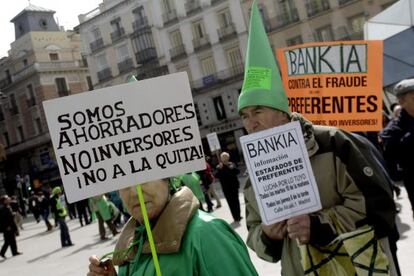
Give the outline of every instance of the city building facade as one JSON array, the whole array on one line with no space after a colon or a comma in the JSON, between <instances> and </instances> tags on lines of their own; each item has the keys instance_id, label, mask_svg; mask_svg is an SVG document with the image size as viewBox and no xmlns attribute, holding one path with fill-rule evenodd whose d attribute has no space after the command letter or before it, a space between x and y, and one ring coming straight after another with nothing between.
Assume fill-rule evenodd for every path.
<instances>
[{"instance_id":1,"label":"city building facade","mask_svg":"<svg viewBox=\"0 0 414 276\"><path fill-rule=\"evenodd\" d=\"M80 51L80 36L74 32L61 30L53 17L54 11L39 7L30 4L11 20L15 28L15 39L12 43L7 57L0 58L0 141L5 147L7 158L5 163L6 179L6 190L12 191L16 185L16 180L26 176L34 180L36 184L59 181L59 174L42 105L43 101L93 89L86 64L82 58Z\"/></svg>"}]
</instances>

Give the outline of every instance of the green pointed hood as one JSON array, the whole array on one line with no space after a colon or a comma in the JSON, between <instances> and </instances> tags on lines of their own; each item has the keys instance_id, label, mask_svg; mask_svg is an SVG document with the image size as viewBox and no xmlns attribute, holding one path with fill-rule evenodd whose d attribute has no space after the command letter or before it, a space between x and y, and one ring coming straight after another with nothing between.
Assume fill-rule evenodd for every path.
<instances>
[{"instance_id":1,"label":"green pointed hood","mask_svg":"<svg viewBox=\"0 0 414 276\"><path fill-rule=\"evenodd\" d=\"M256 1L254 1L252 7L250 22L246 61L245 66L244 80L242 90L238 100L238 111L240 112L243 108L251 106L264 106L280 110L290 115L287 96L285 92L277 65L271 48L268 39Z\"/></svg>"}]
</instances>

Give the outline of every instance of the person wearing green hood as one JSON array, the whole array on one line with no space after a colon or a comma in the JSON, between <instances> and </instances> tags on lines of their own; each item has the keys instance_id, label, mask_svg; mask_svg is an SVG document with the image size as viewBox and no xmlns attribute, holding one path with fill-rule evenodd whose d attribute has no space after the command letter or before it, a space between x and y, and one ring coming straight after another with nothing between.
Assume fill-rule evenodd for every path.
<instances>
[{"instance_id":1,"label":"person wearing green hood","mask_svg":"<svg viewBox=\"0 0 414 276\"><path fill-rule=\"evenodd\" d=\"M67 215L67 211L64 205L65 200L62 196L62 189L59 187L55 187L52 189L51 202L51 209L53 214L54 214L56 221L59 226L60 230L60 235L61 243L62 247L66 247L74 245L71 240L68 227L66 223L65 219Z\"/></svg>"},{"instance_id":2,"label":"person wearing green hood","mask_svg":"<svg viewBox=\"0 0 414 276\"><path fill-rule=\"evenodd\" d=\"M247 133L253 133L279 126L294 121L300 122L306 146L319 191L323 210L314 213L296 216L284 221L269 225L263 225L252 185L248 179L244 189L246 212L246 220L248 231L247 245L256 252L259 257L267 261L274 262L281 261L282 275L305 275L301 262L300 244L305 245L327 246L340 234L331 218L335 217L341 224L345 233L350 232L367 223L374 226L377 237L381 239L382 248L388 256L391 275L395 275L393 263L390 257L387 237L392 230L395 215L390 187L382 186L384 190L376 189L385 177L384 173L364 150L366 146L355 140L351 134L340 129L314 125L299 114L290 112L287 98L276 62L265 31L256 2L255 0L252 8L243 86L238 101L238 110ZM365 197L361 189L371 189L373 196ZM348 275L355 275L348 271Z\"/></svg>"},{"instance_id":3,"label":"person wearing green hood","mask_svg":"<svg viewBox=\"0 0 414 276\"><path fill-rule=\"evenodd\" d=\"M184 186L178 188L174 183L174 179L161 179L142 184L142 191L150 223L152 227L152 233L159 260L159 264L162 275L213 275L217 276L240 275L246 276L253 275L258 275L250 259L246 246L236 232L224 221L199 210L199 202L190 189ZM150 247L145 230L140 204L137 198L137 188L133 186L120 190L120 195L128 211L132 216L123 229L114 251L112 259L100 267L100 260L95 256L91 256L88 276L109 275L128 275L132 276L151 275L157 275L152 257ZM120 266L117 273L114 266Z\"/></svg>"}]
</instances>

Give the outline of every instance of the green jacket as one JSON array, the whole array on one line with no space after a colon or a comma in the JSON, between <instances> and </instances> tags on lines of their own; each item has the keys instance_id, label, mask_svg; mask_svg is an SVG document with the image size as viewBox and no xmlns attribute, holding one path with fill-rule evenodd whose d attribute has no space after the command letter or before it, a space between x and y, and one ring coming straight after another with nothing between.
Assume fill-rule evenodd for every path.
<instances>
[{"instance_id":1,"label":"green jacket","mask_svg":"<svg viewBox=\"0 0 414 276\"><path fill-rule=\"evenodd\" d=\"M295 112L292 116L292 121L300 121L304 135L306 145L314 175L318 186L323 210L310 214L311 220L311 243L326 245L338 235L328 213L332 211L347 231L351 231L366 223L375 224L380 224L378 232L389 232L388 226L380 227L384 224L392 225L394 220L394 208L388 205L389 200L382 200L391 196L390 191L378 189L374 182L379 183L383 174L373 163L365 149L354 140L350 134L335 128L315 126ZM248 231L247 245L256 252L259 257L270 262L281 261L283 275L293 275L298 276L304 274L300 261L300 255L296 241L288 238L278 241L270 240L262 231L260 214L253 188L248 179L244 191L246 206L246 220ZM359 187L371 188L372 196L367 202ZM367 205L372 210L378 210L372 215L377 222L367 220Z\"/></svg>"},{"instance_id":2,"label":"green jacket","mask_svg":"<svg viewBox=\"0 0 414 276\"><path fill-rule=\"evenodd\" d=\"M104 195L99 195L101 196L96 196L92 198L90 198L90 202L91 208L93 212L99 212L99 213L104 221L107 221L112 219L111 207L108 201Z\"/></svg>"},{"instance_id":3,"label":"green jacket","mask_svg":"<svg viewBox=\"0 0 414 276\"><path fill-rule=\"evenodd\" d=\"M174 194L153 228L152 232L157 250L162 275L171 276L204 275L224 276L235 275L258 275L250 259L246 246L238 235L227 223L210 215L198 210L198 201L187 187L182 187L182 189ZM118 275L139 276L144 275L148 276L156 274L148 242L146 241L143 246L136 271L132 271L134 264L133 260L136 254L136 249L126 256L118 257L115 253L113 261L115 265L120 265ZM134 238L134 234L137 222L131 218L125 226L117 243L115 252L121 252L129 247Z\"/></svg>"},{"instance_id":4,"label":"green jacket","mask_svg":"<svg viewBox=\"0 0 414 276\"><path fill-rule=\"evenodd\" d=\"M204 203L205 199L201 186L200 179L199 175L197 173L193 172L194 173L188 173L181 176L180 177L185 186L189 187L194 194L200 202Z\"/></svg>"}]
</instances>

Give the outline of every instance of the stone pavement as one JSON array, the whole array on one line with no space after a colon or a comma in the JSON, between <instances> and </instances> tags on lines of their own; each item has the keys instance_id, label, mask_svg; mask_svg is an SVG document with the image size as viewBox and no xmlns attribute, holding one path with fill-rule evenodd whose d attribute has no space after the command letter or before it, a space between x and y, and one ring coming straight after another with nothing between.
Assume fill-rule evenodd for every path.
<instances>
[{"instance_id":1,"label":"stone pavement","mask_svg":"<svg viewBox=\"0 0 414 276\"><path fill-rule=\"evenodd\" d=\"M11 257L10 249L6 252L7 260L0 259L0 276L48 275L63 276L86 275L88 268L88 257L93 254L102 255L113 250L117 238L111 238L105 242L100 241L98 231L98 226L96 222L81 228L78 220L72 220L68 221L71 236L75 246L62 249L60 246L59 229L55 229L51 232L45 232L46 228L43 222L37 223L30 217L25 220L24 227L20 235L17 239L19 251L23 252L23 255ZM398 214L398 224L401 235L400 241L398 243L398 253L401 269L403 275L414 275L414 262L412 259L414 255L414 223L412 211L406 194L403 188L401 198L397 200L397 204L402 207L402 211ZM226 201L222 198L222 203L223 207L214 211L214 215L223 219L230 223L241 236L245 240L247 236L247 231L244 217L239 225L233 223ZM258 258L253 251L250 251L251 258L256 268L260 275L280 275L280 264L267 263ZM241 207L244 214L244 201L241 193L240 196ZM4 244L2 234L0 240L0 245Z\"/></svg>"}]
</instances>

